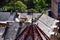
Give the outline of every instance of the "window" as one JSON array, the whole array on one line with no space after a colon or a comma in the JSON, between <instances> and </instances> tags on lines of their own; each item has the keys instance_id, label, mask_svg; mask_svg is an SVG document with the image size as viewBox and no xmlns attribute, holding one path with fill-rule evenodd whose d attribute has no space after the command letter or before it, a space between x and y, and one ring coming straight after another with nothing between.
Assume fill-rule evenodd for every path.
<instances>
[{"instance_id":1,"label":"window","mask_svg":"<svg viewBox=\"0 0 60 40\"><path fill-rule=\"evenodd\" d=\"M60 16L60 3L58 3L58 13Z\"/></svg>"}]
</instances>

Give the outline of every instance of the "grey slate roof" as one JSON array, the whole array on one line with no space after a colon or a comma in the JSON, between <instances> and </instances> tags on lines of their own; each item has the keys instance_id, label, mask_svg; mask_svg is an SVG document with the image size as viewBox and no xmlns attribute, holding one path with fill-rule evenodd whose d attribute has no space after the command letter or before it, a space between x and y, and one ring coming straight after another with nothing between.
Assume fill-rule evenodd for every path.
<instances>
[{"instance_id":1,"label":"grey slate roof","mask_svg":"<svg viewBox=\"0 0 60 40\"><path fill-rule=\"evenodd\" d=\"M2 37L4 33L5 29L6 28L0 27L0 37Z\"/></svg>"},{"instance_id":2,"label":"grey slate roof","mask_svg":"<svg viewBox=\"0 0 60 40\"><path fill-rule=\"evenodd\" d=\"M3 40L2 36L3 36L5 29L6 28L0 27L0 40Z\"/></svg>"},{"instance_id":3,"label":"grey slate roof","mask_svg":"<svg viewBox=\"0 0 60 40\"><path fill-rule=\"evenodd\" d=\"M8 20L10 21L14 21L14 20L16 13L14 13L11 15L10 16Z\"/></svg>"},{"instance_id":4,"label":"grey slate roof","mask_svg":"<svg viewBox=\"0 0 60 40\"><path fill-rule=\"evenodd\" d=\"M0 21L4 21L8 20L8 19L10 16L10 12L0 12Z\"/></svg>"},{"instance_id":5,"label":"grey slate roof","mask_svg":"<svg viewBox=\"0 0 60 40\"><path fill-rule=\"evenodd\" d=\"M10 22L14 22L15 17L16 13L15 12L11 14L10 12L0 12L0 23L5 23Z\"/></svg>"},{"instance_id":6,"label":"grey slate roof","mask_svg":"<svg viewBox=\"0 0 60 40\"><path fill-rule=\"evenodd\" d=\"M9 27L8 25L9 28L5 36L4 40L14 40L16 36L19 26L19 24L14 22L15 23L9 23Z\"/></svg>"}]
</instances>

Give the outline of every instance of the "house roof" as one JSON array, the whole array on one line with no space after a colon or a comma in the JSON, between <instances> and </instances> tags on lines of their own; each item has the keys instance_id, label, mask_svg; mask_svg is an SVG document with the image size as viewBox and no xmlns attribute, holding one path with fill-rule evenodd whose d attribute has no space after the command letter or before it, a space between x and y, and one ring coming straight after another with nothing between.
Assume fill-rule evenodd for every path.
<instances>
[{"instance_id":1,"label":"house roof","mask_svg":"<svg viewBox=\"0 0 60 40\"><path fill-rule=\"evenodd\" d=\"M25 40L23 39L30 40L28 39L32 40L35 39L48 40L50 39L51 35L54 35L56 33L52 31L55 29L53 28L57 28L56 23L56 22L60 22L59 21L48 16L44 14L37 20L37 21L33 23L33 25L30 25L26 26L26 28L20 33L22 34L18 34L20 35L15 39L18 40ZM34 38L34 37L38 37L38 38ZM38 34L39 36L37 36ZM29 17L29 16L28 15L28 17ZM37 17L37 16L36 15L36 17ZM36 25L34 25L34 24L35 24ZM35 32L34 33L34 31L35 31ZM40 35L39 34L40 32ZM33 36L32 37L32 35L33 35ZM39 37L40 36L40 39ZM47 38L46 39L46 37L47 37Z\"/></svg>"},{"instance_id":2,"label":"house roof","mask_svg":"<svg viewBox=\"0 0 60 40\"><path fill-rule=\"evenodd\" d=\"M23 26L20 26L18 21L17 23L15 22L13 22L9 23L9 27L8 25L9 28L7 33L5 37L6 40L8 39L11 40L9 39L15 40L13 39L18 40L26 40L24 39L29 40L38 40L36 39L41 40L50 40L51 33L53 36L54 34L53 29L54 29L56 25L55 25L57 21L58 23L58 20L52 18L44 14L37 20L37 21L32 24L30 23L25 24L27 23L23 23L22 22ZM24 15L27 17L31 19L30 16L32 15L28 16L30 15ZM22 27L22 29L21 30L18 28ZM33 17L39 17L37 16L39 15L35 16ZM35 15L35 14L34 13L34 15ZM15 30L15 28L16 28L16 29ZM18 29L19 29L20 30L18 30ZM17 33L18 32L18 35ZM16 35L17 35L17 36L16 37Z\"/></svg>"},{"instance_id":3,"label":"house roof","mask_svg":"<svg viewBox=\"0 0 60 40\"><path fill-rule=\"evenodd\" d=\"M5 30L5 28L1 27L0 28L0 36L2 36Z\"/></svg>"},{"instance_id":4,"label":"house roof","mask_svg":"<svg viewBox=\"0 0 60 40\"><path fill-rule=\"evenodd\" d=\"M26 27L18 36L18 38L17 36L15 40L38 40L36 39L41 40L50 40L50 38L40 29L37 25L33 24L34 25L30 25L26 26Z\"/></svg>"},{"instance_id":5,"label":"house roof","mask_svg":"<svg viewBox=\"0 0 60 40\"><path fill-rule=\"evenodd\" d=\"M0 21L4 21L8 20L8 19L10 16L10 12L0 12Z\"/></svg>"},{"instance_id":6,"label":"house roof","mask_svg":"<svg viewBox=\"0 0 60 40\"><path fill-rule=\"evenodd\" d=\"M16 13L12 13L9 18L8 20L10 21L14 21L14 20Z\"/></svg>"},{"instance_id":7,"label":"house roof","mask_svg":"<svg viewBox=\"0 0 60 40\"><path fill-rule=\"evenodd\" d=\"M37 19L36 25L37 23L39 27L42 31L43 30L44 33L49 37L52 35L54 28L58 28L57 27L56 23L59 22L59 21L46 15L44 13L39 19L38 21Z\"/></svg>"},{"instance_id":8,"label":"house roof","mask_svg":"<svg viewBox=\"0 0 60 40\"><path fill-rule=\"evenodd\" d=\"M17 23L13 22L9 22L8 29L5 30L5 33L3 37L6 39L4 40L14 40L16 36L19 26L19 23L15 22Z\"/></svg>"},{"instance_id":9,"label":"house roof","mask_svg":"<svg viewBox=\"0 0 60 40\"><path fill-rule=\"evenodd\" d=\"M16 13L12 13L12 16L10 12L0 12L0 23L5 23L10 22L14 22L14 20Z\"/></svg>"},{"instance_id":10,"label":"house roof","mask_svg":"<svg viewBox=\"0 0 60 40\"><path fill-rule=\"evenodd\" d=\"M52 29L54 25L56 25L57 22L59 22L59 21L44 14L39 19L40 22L42 22L48 26L50 26ZM51 26L52 26L52 27Z\"/></svg>"}]
</instances>

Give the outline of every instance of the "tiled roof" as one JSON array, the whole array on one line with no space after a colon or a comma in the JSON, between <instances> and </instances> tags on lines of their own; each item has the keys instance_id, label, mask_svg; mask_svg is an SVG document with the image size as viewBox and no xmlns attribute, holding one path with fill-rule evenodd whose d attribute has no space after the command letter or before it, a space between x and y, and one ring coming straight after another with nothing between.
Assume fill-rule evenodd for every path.
<instances>
[{"instance_id":1,"label":"tiled roof","mask_svg":"<svg viewBox=\"0 0 60 40\"><path fill-rule=\"evenodd\" d=\"M15 23L14 21L14 23L10 22L8 27L10 28L6 31L6 35L5 33L4 38L6 40L14 40L16 36L19 26L19 23Z\"/></svg>"},{"instance_id":2,"label":"tiled roof","mask_svg":"<svg viewBox=\"0 0 60 40\"><path fill-rule=\"evenodd\" d=\"M14 21L14 20L16 13L12 13L9 18L8 20L10 21Z\"/></svg>"},{"instance_id":3,"label":"tiled roof","mask_svg":"<svg viewBox=\"0 0 60 40\"><path fill-rule=\"evenodd\" d=\"M2 36L5 30L5 28L1 27L0 28L0 36Z\"/></svg>"},{"instance_id":4,"label":"tiled roof","mask_svg":"<svg viewBox=\"0 0 60 40\"><path fill-rule=\"evenodd\" d=\"M27 15L27 13L22 13L22 15L21 13L19 17L22 18L28 18L28 20L32 19L32 15ZM39 16L40 15L42 14L40 13L33 13L33 19Z\"/></svg>"},{"instance_id":5,"label":"tiled roof","mask_svg":"<svg viewBox=\"0 0 60 40\"><path fill-rule=\"evenodd\" d=\"M30 25L26 26L26 28L20 33L22 34L18 34L20 35L14 40L38 40L36 39L41 40L50 40L50 38L40 29L37 25L33 24L34 25Z\"/></svg>"},{"instance_id":6,"label":"tiled roof","mask_svg":"<svg viewBox=\"0 0 60 40\"><path fill-rule=\"evenodd\" d=\"M12 14L9 12L0 12L0 23L5 23L10 22L14 22L14 20L16 13L12 13Z\"/></svg>"},{"instance_id":7,"label":"tiled roof","mask_svg":"<svg viewBox=\"0 0 60 40\"><path fill-rule=\"evenodd\" d=\"M53 33L54 28L57 28L57 25L56 24L58 20L52 18L44 14L38 19L40 20L37 20L36 25L37 23L39 27L42 31L43 29L43 31L49 38L51 35L51 33Z\"/></svg>"},{"instance_id":8,"label":"tiled roof","mask_svg":"<svg viewBox=\"0 0 60 40\"><path fill-rule=\"evenodd\" d=\"M10 16L10 12L0 12L0 21L4 21L8 20L8 19Z\"/></svg>"},{"instance_id":9,"label":"tiled roof","mask_svg":"<svg viewBox=\"0 0 60 40\"><path fill-rule=\"evenodd\" d=\"M26 40L35 40L35 39L40 39L40 40L50 40L51 35L54 35L54 32L53 32L54 28L58 27L56 26L56 22L58 22L58 20L54 19L44 14L31 26L31 25L26 26L26 28L22 32L20 32L19 36L16 38L16 40L25 40L26 39ZM37 25L34 25L34 24L37 24ZM36 15L35 17L37 17ZM29 16L28 16L29 17ZM56 26L56 27L55 26ZM40 35L39 34L40 34ZM33 35L33 36L32 36ZM39 35L39 36L38 36ZM39 38L40 37L40 38Z\"/></svg>"},{"instance_id":10,"label":"tiled roof","mask_svg":"<svg viewBox=\"0 0 60 40\"><path fill-rule=\"evenodd\" d=\"M31 23L25 24L27 23L23 23L23 26L19 26L21 25L17 22L10 22L8 27L10 28L7 30L7 33L5 37L5 40L50 40L50 37L52 33L54 34L53 30L56 25L55 25L58 20L52 18L44 14L36 21L36 22L32 24ZM24 15L26 17L30 19L32 19L32 16L31 15L23 14L22 13L22 17ZM40 14L34 14L34 18L35 18L39 17L37 16L42 14ZM20 27L22 27L21 31L20 28ZM28 22L28 21L27 20L27 22Z\"/></svg>"},{"instance_id":11,"label":"tiled roof","mask_svg":"<svg viewBox=\"0 0 60 40\"><path fill-rule=\"evenodd\" d=\"M5 28L1 27L0 28L0 40L4 40L3 39L2 37L5 31Z\"/></svg>"},{"instance_id":12,"label":"tiled roof","mask_svg":"<svg viewBox=\"0 0 60 40\"><path fill-rule=\"evenodd\" d=\"M57 21L60 22L57 20L48 16L44 14L39 18L39 21L41 21L48 26L50 26L52 28L51 26L56 25L56 23Z\"/></svg>"}]
</instances>

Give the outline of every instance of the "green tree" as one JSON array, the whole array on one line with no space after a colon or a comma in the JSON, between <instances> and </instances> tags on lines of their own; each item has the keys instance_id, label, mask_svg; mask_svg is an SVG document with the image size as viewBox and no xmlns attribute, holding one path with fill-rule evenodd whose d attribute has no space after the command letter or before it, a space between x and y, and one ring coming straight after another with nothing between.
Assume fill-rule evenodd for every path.
<instances>
[{"instance_id":1,"label":"green tree","mask_svg":"<svg viewBox=\"0 0 60 40\"><path fill-rule=\"evenodd\" d=\"M27 6L20 1L16 1L18 2L15 2L15 8L22 12L26 12Z\"/></svg>"},{"instance_id":2,"label":"green tree","mask_svg":"<svg viewBox=\"0 0 60 40\"><path fill-rule=\"evenodd\" d=\"M14 9L14 7L12 6L5 6L1 7L6 9L3 11L10 11Z\"/></svg>"},{"instance_id":3,"label":"green tree","mask_svg":"<svg viewBox=\"0 0 60 40\"><path fill-rule=\"evenodd\" d=\"M27 8L30 9L30 8L34 8L34 5L33 0L21 0L26 6L27 4Z\"/></svg>"},{"instance_id":4,"label":"green tree","mask_svg":"<svg viewBox=\"0 0 60 40\"><path fill-rule=\"evenodd\" d=\"M18 9L20 11L24 11L25 13L26 9L28 9L26 10L33 8L34 10L39 12L39 10L40 12L42 8L43 9L47 7L49 4L50 6L50 1L52 0L0 0L1 2L0 3L0 7L2 7L4 6L5 9L6 6L6 9L10 10L8 9L13 10L11 9L15 10ZM2 6L2 5L3 5L3 6Z\"/></svg>"},{"instance_id":5,"label":"green tree","mask_svg":"<svg viewBox=\"0 0 60 40\"><path fill-rule=\"evenodd\" d=\"M2 7L6 9L6 11L10 10L14 10L15 12L16 9L20 11L21 12L26 12L27 7L23 2L16 0L11 1L11 0L10 1L9 3L8 1L8 4Z\"/></svg>"},{"instance_id":6,"label":"green tree","mask_svg":"<svg viewBox=\"0 0 60 40\"><path fill-rule=\"evenodd\" d=\"M38 11L42 11L40 10L44 8L49 5L47 3L46 5L46 0L34 0L35 9Z\"/></svg>"}]
</instances>

